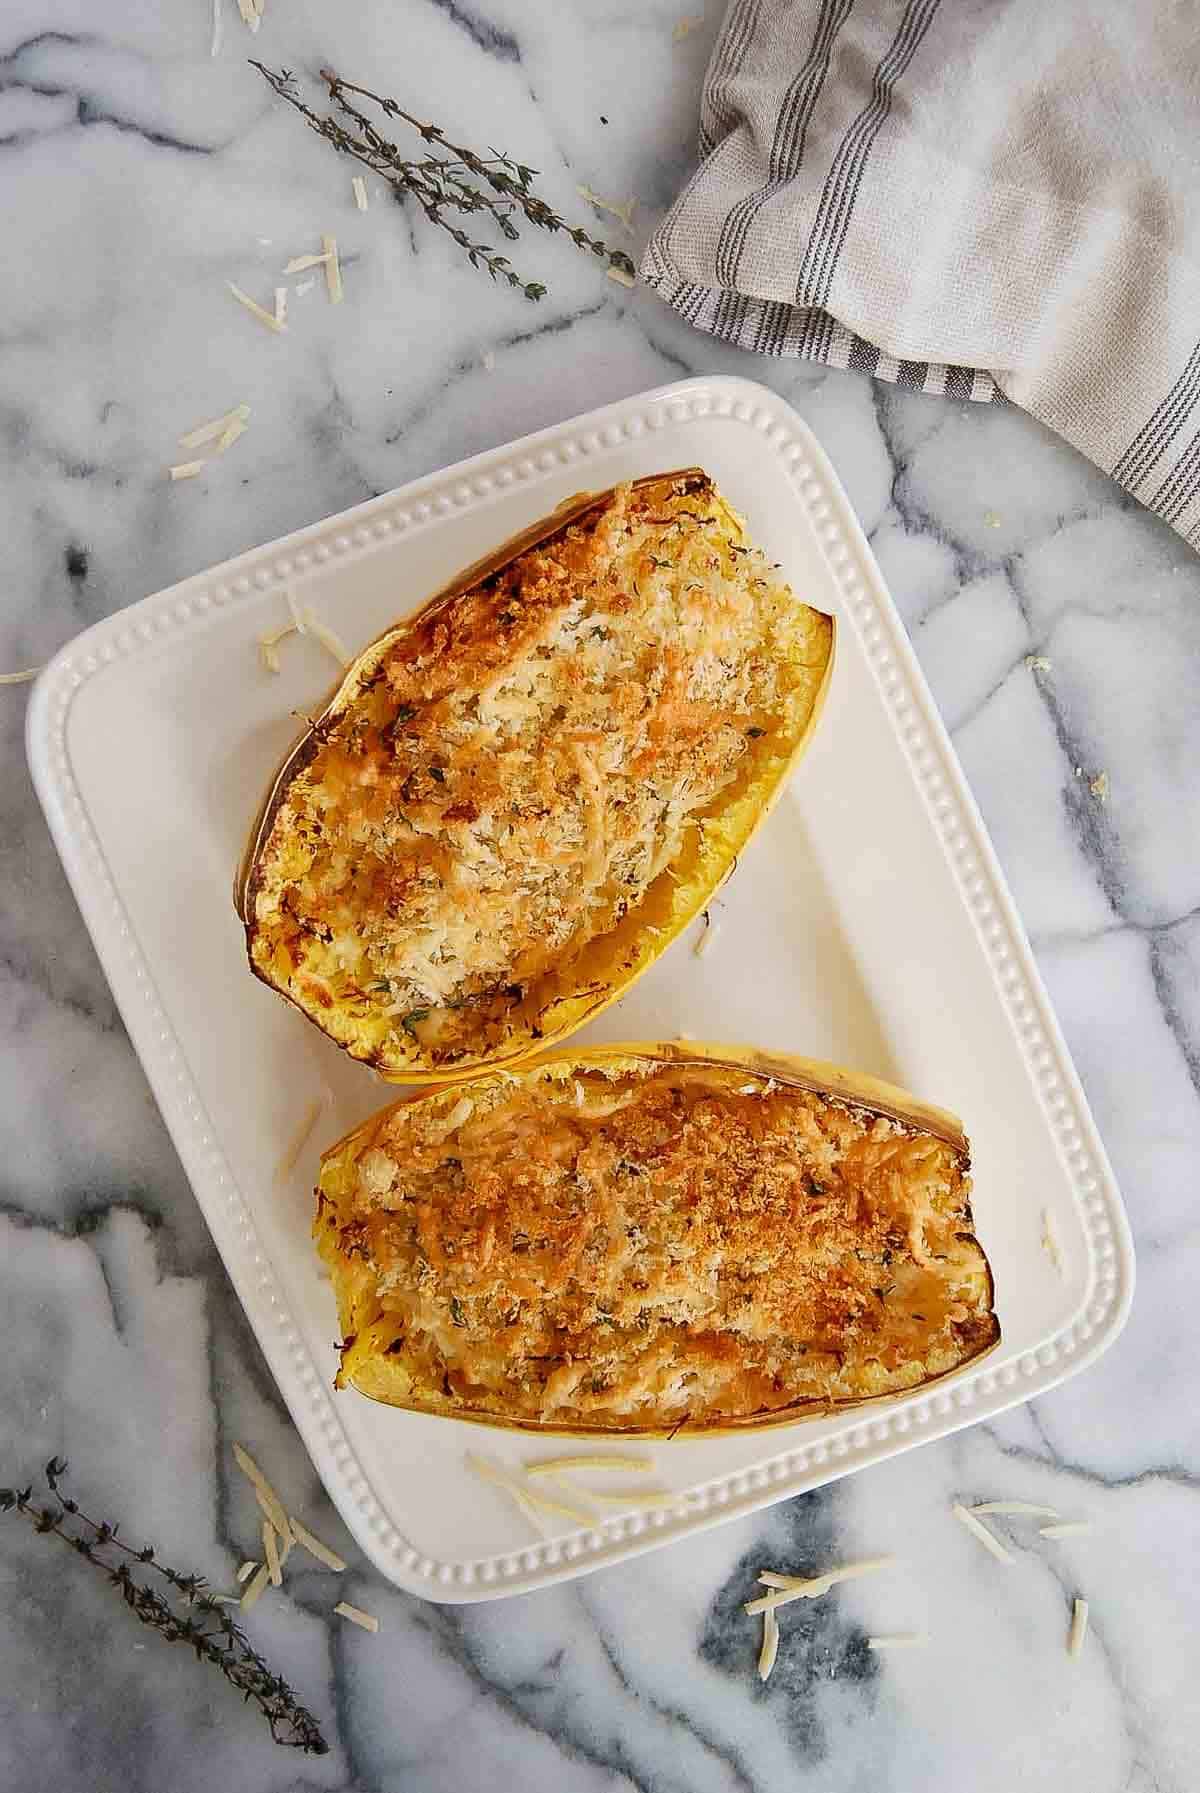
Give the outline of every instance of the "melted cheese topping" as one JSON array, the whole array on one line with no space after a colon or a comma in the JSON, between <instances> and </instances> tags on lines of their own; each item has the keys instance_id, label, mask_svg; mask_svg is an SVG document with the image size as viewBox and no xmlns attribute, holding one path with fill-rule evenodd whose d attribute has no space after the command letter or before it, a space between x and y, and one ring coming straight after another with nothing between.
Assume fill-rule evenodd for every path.
<instances>
[{"instance_id":1,"label":"melted cheese topping","mask_svg":"<svg viewBox=\"0 0 1200 1793\"><path fill-rule=\"evenodd\" d=\"M677 858L725 792L772 751L785 750L813 701L829 655L829 620L797 602L757 551L745 547L713 489L642 495L625 486L608 504L399 634L357 698L322 728L311 762L290 790L262 856L254 905L256 963L340 1038L361 1026L377 1059L405 1059L416 1043L439 1063L454 1063L461 1045L500 1038L530 986L619 924Z\"/></svg>"},{"instance_id":2,"label":"melted cheese topping","mask_svg":"<svg viewBox=\"0 0 1200 1793\"><path fill-rule=\"evenodd\" d=\"M346 1338L342 1374L370 1392L411 1405L566 1425L657 1427L725 1422L907 1389L963 1363L995 1340L987 1264L971 1232L966 1153L938 1138L857 1106L763 1078L750 1094L744 1069L622 1060L621 1071L553 1067L472 1084L472 1115L454 1126L451 1094L404 1103L363 1128L323 1163L316 1232L333 1271Z\"/></svg>"}]
</instances>

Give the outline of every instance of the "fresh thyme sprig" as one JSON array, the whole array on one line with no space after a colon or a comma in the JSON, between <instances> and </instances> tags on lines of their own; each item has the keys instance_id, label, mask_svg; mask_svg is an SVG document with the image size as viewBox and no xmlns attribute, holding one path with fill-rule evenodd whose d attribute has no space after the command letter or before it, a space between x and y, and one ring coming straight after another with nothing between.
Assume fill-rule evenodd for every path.
<instances>
[{"instance_id":1,"label":"fresh thyme sprig","mask_svg":"<svg viewBox=\"0 0 1200 1793\"><path fill-rule=\"evenodd\" d=\"M420 120L390 98L380 96L323 68L321 74L330 98L342 116L318 112L305 101L290 70L273 71L258 61L252 62L276 93L297 110L317 134L388 182L398 202L411 195L431 223L446 231L465 253L473 266L485 268L491 278L520 289L528 300L539 301L547 290L541 282L525 280L512 266L508 256L473 238L452 217L487 213L505 241L519 240L518 218L551 234L564 232L576 246L606 261L609 267L631 277L635 273L631 257L562 218L531 186L538 172L493 148L488 158L448 139L440 127ZM351 95L372 103L386 116L406 123L430 149L426 155L411 157L386 138Z\"/></svg>"},{"instance_id":2,"label":"fresh thyme sprig","mask_svg":"<svg viewBox=\"0 0 1200 1793\"><path fill-rule=\"evenodd\" d=\"M190 1644L198 1658L216 1667L247 1701L253 1700L267 1720L274 1741L315 1755L329 1751L318 1723L282 1677L274 1674L222 1606L205 1592L205 1577L182 1574L159 1560L151 1544L135 1550L118 1538L118 1525L96 1521L83 1512L76 1501L60 1492L59 1485L67 1470L66 1462L53 1456L44 1469L53 1503L35 1504L32 1488L0 1488L0 1512L18 1511L38 1534L53 1534L102 1573L138 1618L167 1641ZM127 1560L112 1561L115 1552L157 1573L176 1591L185 1610L181 1612L160 1591L135 1577Z\"/></svg>"}]
</instances>

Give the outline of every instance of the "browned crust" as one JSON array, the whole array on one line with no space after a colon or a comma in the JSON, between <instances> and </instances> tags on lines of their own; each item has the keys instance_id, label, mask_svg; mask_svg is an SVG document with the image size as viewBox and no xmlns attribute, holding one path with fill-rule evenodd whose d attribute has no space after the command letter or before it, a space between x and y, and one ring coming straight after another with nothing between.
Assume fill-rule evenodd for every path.
<instances>
[{"instance_id":1,"label":"browned crust","mask_svg":"<svg viewBox=\"0 0 1200 1793\"><path fill-rule=\"evenodd\" d=\"M543 1054L520 1067L523 1076L557 1066L567 1070L606 1069L615 1073L632 1064L694 1064L804 1090L894 1121L911 1130L933 1134L959 1154L964 1177L970 1168L970 1146L958 1116L922 1101L900 1087L874 1077L801 1056L713 1042L669 1041L617 1045ZM717 1423L658 1426L545 1421L432 1400L404 1401L405 1410L552 1437L613 1437L665 1439L719 1436L732 1431L765 1430L860 1407L875 1407L924 1392L976 1363L1000 1344L1001 1328L995 1309L995 1273L976 1232L969 1195L964 1199L964 1218L986 1279L988 1311L978 1341L957 1365L910 1388L864 1397L809 1400L784 1408L730 1418ZM403 1099L376 1113L322 1153L322 1165L354 1142L367 1150L391 1115L411 1104ZM347 1377L348 1383L369 1398L387 1399L385 1377L375 1389L370 1360ZM445 1092L429 1091L429 1099L444 1098ZM315 1230L321 1231L320 1207Z\"/></svg>"},{"instance_id":2,"label":"browned crust","mask_svg":"<svg viewBox=\"0 0 1200 1793\"><path fill-rule=\"evenodd\" d=\"M406 619L383 632L357 658L285 758L261 805L234 885L234 905L245 930L245 949L251 973L320 1028L320 1017L256 963L255 946L260 932L255 910L264 872L265 852L277 818L293 787L320 751L323 730L353 703L395 643L430 624L440 610L533 548L553 540L585 516L611 502L616 488L576 495L468 567ZM577 987L544 994L539 1007L532 990L513 1014L526 1031L481 1057L445 1067L427 1063L393 1064L377 1047L365 1052L327 1033L350 1056L373 1067L397 1084L458 1082L525 1060L538 1051L543 1034L553 1043L570 1035L634 984L669 942L673 932L652 955L629 954L626 942L606 977L580 976ZM831 681L836 647L836 621L830 617L830 649L807 724L795 741L789 761L764 794L752 823L730 849L728 863L707 883L690 914L695 914L736 867L738 854L772 808L818 722ZM654 496L708 494L728 512L728 505L704 470L694 467L648 476L630 482L635 491ZM566 1020L546 1020L556 1010L568 1010Z\"/></svg>"}]
</instances>

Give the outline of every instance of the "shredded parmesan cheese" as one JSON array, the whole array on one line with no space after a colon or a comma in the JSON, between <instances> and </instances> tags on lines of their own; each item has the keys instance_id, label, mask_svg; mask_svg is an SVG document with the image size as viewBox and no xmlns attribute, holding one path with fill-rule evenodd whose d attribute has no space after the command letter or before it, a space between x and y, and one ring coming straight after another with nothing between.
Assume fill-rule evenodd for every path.
<instances>
[{"instance_id":1,"label":"shredded parmesan cheese","mask_svg":"<svg viewBox=\"0 0 1200 1793\"><path fill-rule=\"evenodd\" d=\"M306 254L290 259L283 269L285 276L305 271L311 268L326 265L330 259L328 251L317 254Z\"/></svg>"},{"instance_id":2,"label":"shredded parmesan cheese","mask_svg":"<svg viewBox=\"0 0 1200 1793\"><path fill-rule=\"evenodd\" d=\"M293 1537L285 1509L277 1494L249 1453L239 1443L233 1445L233 1454L240 1469L253 1486L260 1506L264 1514L271 1522L285 1546L290 1545Z\"/></svg>"},{"instance_id":3,"label":"shredded parmesan cheese","mask_svg":"<svg viewBox=\"0 0 1200 1793\"><path fill-rule=\"evenodd\" d=\"M1074 1536L1090 1534L1094 1530L1094 1526L1088 1521L1076 1521L1049 1525L1039 1528L1040 1537L1054 1540Z\"/></svg>"},{"instance_id":4,"label":"shredded parmesan cheese","mask_svg":"<svg viewBox=\"0 0 1200 1793\"><path fill-rule=\"evenodd\" d=\"M333 1609L335 1613L343 1617L363 1629L372 1633L378 1633L380 1626L378 1618L345 1601L338 1603Z\"/></svg>"},{"instance_id":5,"label":"shredded parmesan cheese","mask_svg":"<svg viewBox=\"0 0 1200 1793\"><path fill-rule=\"evenodd\" d=\"M224 454L246 430L246 423L238 417L234 417L230 421L216 442L214 452L219 455Z\"/></svg>"},{"instance_id":6,"label":"shredded parmesan cheese","mask_svg":"<svg viewBox=\"0 0 1200 1793\"><path fill-rule=\"evenodd\" d=\"M201 472L205 464L204 459L198 459L187 462L171 465L168 469L169 478L172 482L188 479L196 476Z\"/></svg>"},{"instance_id":7,"label":"shredded parmesan cheese","mask_svg":"<svg viewBox=\"0 0 1200 1793\"><path fill-rule=\"evenodd\" d=\"M527 1476L549 1475L554 1476L565 1472L580 1471L608 1471L653 1472L654 1464L652 1458L623 1455L604 1456L597 1455L571 1455L548 1459L524 1466Z\"/></svg>"},{"instance_id":8,"label":"shredded parmesan cheese","mask_svg":"<svg viewBox=\"0 0 1200 1793\"><path fill-rule=\"evenodd\" d=\"M763 1638L758 1663L758 1673L760 1681L765 1682L769 1677L776 1663L780 1637L778 1621L773 1610L769 1609L763 1613Z\"/></svg>"},{"instance_id":9,"label":"shredded parmesan cheese","mask_svg":"<svg viewBox=\"0 0 1200 1793\"><path fill-rule=\"evenodd\" d=\"M326 1096L322 1095L313 1099L305 1113L291 1143L276 1167L274 1181L277 1186L285 1181L294 1169L325 1105Z\"/></svg>"},{"instance_id":10,"label":"shredded parmesan cheese","mask_svg":"<svg viewBox=\"0 0 1200 1793\"><path fill-rule=\"evenodd\" d=\"M234 421L247 422L251 414L251 407L243 402L221 416L199 426L179 438L179 446L189 450L201 447L221 437Z\"/></svg>"},{"instance_id":11,"label":"shredded parmesan cheese","mask_svg":"<svg viewBox=\"0 0 1200 1793\"><path fill-rule=\"evenodd\" d=\"M260 1565L252 1578L246 1586L241 1598L241 1607L243 1611L248 1611L254 1606L269 1583L269 1572L266 1563Z\"/></svg>"},{"instance_id":12,"label":"shredded parmesan cheese","mask_svg":"<svg viewBox=\"0 0 1200 1793\"><path fill-rule=\"evenodd\" d=\"M301 611L297 604L293 591L290 586L285 589L285 599L293 627L301 634L306 633L306 624Z\"/></svg>"},{"instance_id":13,"label":"shredded parmesan cheese","mask_svg":"<svg viewBox=\"0 0 1200 1793\"><path fill-rule=\"evenodd\" d=\"M357 209L361 212L367 211L369 202L365 180L361 175L354 175L352 179L352 186Z\"/></svg>"},{"instance_id":14,"label":"shredded parmesan cheese","mask_svg":"<svg viewBox=\"0 0 1200 1793\"><path fill-rule=\"evenodd\" d=\"M208 1596L209 1600L214 1604L223 1604L240 1605L241 1601L239 1595L229 1594L213 1594Z\"/></svg>"},{"instance_id":15,"label":"shredded parmesan cheese","mask_svg":"<svg viewBox=\"0 0 1200 1793\"><path fill-rule=\"evenodd\" d=\"M9 673L0 674L0 684L11 685L34 681L44 669L43 665Z\"/></svg>"},{"instance_id":16,"label":"shredded parmesan cheese","mask_svg":"<svg viewBox=\"0 0 1200 1793\"><path fill-rule=\"evenodd\" d=\"M581 185L576 188L579 195L596 208L617 218L627 232L632 235L634 231L632 216L638 204L638 200L635 195L622 204L606 200L586 185Z\"/></svg>"},{"instance_id":17,"label":"shredded parmesan cheese","mask_svg":"<svg viewBox=\"0 0 1200 1793\"><path fill-rule=\"evenodd\" d=\"M678 1506L683 1497L668 1490L638 1490L619 1493L589 1489L579 1491L591 1502L625 1508L633 1507L670 1509Z\"/></svg>"},{"instance_id":18,"label":"shredded parmesan cheese","mask_svg":"<svg viewBox=\"0 0 1200 1793\"><path fill-rule=\"evenodd\" d=\"M1012 1501L999 1500L977 1504L970 1510L977 1515L992 1514L1001 1515L1005 1514L1048 1517L1057 1520L1060 1516L1056 1509L1016 1500Z\"/></svg>"},{"instance_id":19,"label":"shredded parmesan cheese","mask_svg":"<svg viewBox=\"0 0 1200 1793\"><path fill-rule=\"evenodd\" d=\"M269 1520L264 1518L261 1528L261 1533L266 1564L272 1586L282 1586L282 1573L276 1538L275 1529Z\"/></svg>"},{"instance_id":20,"label":"shredded parmesan cheese","mask_svg":"<svg viewBox=\"0 0 1200 1793\"><path fill-rule=\"evenodd\" d=\"M286 286L276 286L274 290L274 315L276 323L282 328L286 322L288 292Z\"/></svg>"},{"instance_id":21,"label":"shredded parmesan cheese","mask_svg":"<svg viewBox=\"0 0 1200 1793\"><path fill-rule=\"evenodd\" d=\"M1009 1552L994 1535L974 1514L959 1503L955 1503L952 1510L955 1516L999 1562L1011 1565L1014 1560Z\"/></svg>"},{"instance_id":22,"label":"shredded parmesan cheese","mask_svg":"<svg viewBox=\"0 0 1200 1793\"><path fill-rule=\"evenodd\" d=\"M902 1633L890 1635L870 1636L867 1639L867 1648L877 1651L899 1648L924 1646L928 1644L928 1635L923 1633Z\"/></svg>"},{"instance_id":23,"label":"shredded parmesan cheese","mask_svg":"<svg viewBox=\"0 0 1200 1793\"><path fill-rule=\"evenodd\" d=\"M692 947L692 956L700 958L708 951L718 930L718 923L712 920L706 910L702 916L703 926L702 930L695 940Z\"/></svg>"},{"instance_id":24,"label":"shredded parmesan cheese","mask_svg":"<svg viewBox=\"0 0 1200 1793\"><path fill-rule=\"evenodd\" d=\"M622 268L611 266L607 269L607 276L611 281L631 289L636 285L636 277Z\"/></svg>"},{"instance_id":25,"label":"shredded parmesan cheese","mask_svg":"<svg viewBox=\"0 0 1200 1793\"><path fill-rule=\"evenodd\" d=\"M763 1572L757 1579L773 1591L744 1604L744 1610L751 1616L780 1607L799 1599L814 1599L822 1597L834 1586L890 1566L895 1560L891 1555L839 1567L813 1578L802 1578L783 1575L769 1571Z\"/></svg>"},{"instance_id":26,"label":"shredded parmesan cheese","mask_svg":"<svg viewBox=\"0 0 1200 1793\"><path fill-rule=\"evenodd\" d=\"M1076 1597L1073 1604L1072 1619L1068 1641L1068 1655L1073 1659L1078 1658L1081 1653L1088 1626L1089 1614L1089 1606L1087 1601Z\"/></svg>"},{"instance_id":27,"label":"shredded parmesan cheese","mask_svg":"<svg viewBox=\"0 0 1200 1793\"><path fill-rule=\"evenodd\" d=\"M338 256L336 240L333 236L322 234L322 245L325 256L325 272L329 299L332 304L341 303L343 296L343 290L340 263Z\"/></svg>"},{"instance_id":28,"label":"shredded parmesan cheese","mask_svg":"<svg viewBox=\"0 0 1200 1793\"><path fill-rule=\"evenodd\" d=\"M493 351L488 350L483 353L481 361L484 370L489 373L495 370L496 362L496 357Z\"/></svg>"},{"instance_id":29,"label":"shredded parmesan cheese","mask_svg":"<svg viewBox=\"0 0 1200 1793\"><path fill-rule=\"evenodd\" d=\"M226 282L227 288L239 303L261 322L277 333L285 333L287 328L286 324L279 321L273 314L262 307L233 282Z\"/></svg>"},{"instance_id":30,"label":"shredded parmesan cheese","mask_svg":"<svg viewBox=\"0 0 1200 1793\"><path fill-rule=\"evenodd\" d=\"M279 642L298 631L297 624L288 624L273 633L258 638L260 656L266 669L276 676L282 671L278 655L275 651Z\"/></svg>"},{"instance_id":31,"label":"shredded parmesan cheese","mask_svg":"<svg viewBox=\"0 0 1200 1793\"><path fill-rule=\"evenodd\" d=\"M246 1560L240 1567L237 1573L236 1579L238 1584L242 1585L254 1572L259 1565L255 1560Z\"/></svg>"},{"instance_id":32,"label":"shredded parmesan cheese","mask_svg":"<svg viewBox=\"0 0 1200 1793\"><path fill-rule=\"evenodd\" d=\"M237 0L240 16L251 32L256 34L260 28L261 20L261 14L256 5L254 0Z\"/></svg>"},{"instance_id":33,"label":"shredded parmesan cheese","mask_svg":"<svg viewBox=\"0 0 1200 1793\"><path fill-rule=\"evenodd\" d=\"M1041 1216L1042 1222L1041 1243L1043 1250L1047 1253L1060 1277L1065 1274L1065 1260L1055 1218L1052 1210L1048 1207L1043 1207Z\"/></svg>"},{"instance_id":34,"label":"shredded parmesan cheese","mask_svg":"<svg viewBox=\"0 0 1200 1793\"><path fill-rule=\"evenodd\" d=\"M342 667L349 667L352 658L345 646L335 632L317 618L311 609L306 609L303 613L304 632L310 631L315 638Z\"/></svg>"},{"instance_id":35,"label":"shredded parmesan cheese","mask_svg":"<svg viewBox=\"0 0 1200 1793\"><path fill-rule=\"evenodd\" d=\"M336 1572L343 1572L347 1566L345 1561L318 1538L293 1515L289 1515L290 1523L297 1543L328 1568Z\"/></svg>"},{"instance_id":36,"label":"shredded parmesan cheese","mask_svg":"<svg viewBox=\"0 0 1200 1793\"><path fill-rule=\"evenodd\" d=\"M524 1505L589 1526L593 1523L593 1515L581 1509L562 1502L557 1502L524 1489L515 1479L506 1475L486 1460L468 1452L466 1459L469 1468L482 1479L502 1488Z\"/></svg>"}]
</instances>

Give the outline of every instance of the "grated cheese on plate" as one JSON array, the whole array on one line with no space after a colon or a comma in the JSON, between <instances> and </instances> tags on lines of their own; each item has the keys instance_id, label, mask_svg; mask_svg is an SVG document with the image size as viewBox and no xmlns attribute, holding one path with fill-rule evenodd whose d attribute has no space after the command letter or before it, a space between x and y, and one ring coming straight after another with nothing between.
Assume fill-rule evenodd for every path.
<instances>
[{"instance_id":1,"label":"grated cheese on plate","mask_svg":"<svg viewBox=\"0 0 1200 1793\"><path fill-rule=\"evenodd\" d=\"M301 611L296 602L294 594L290 586L285 588L285 599L293 627L301 634L306 633L306 624Z\"/></svg>"},{"instance_id":2,"label":"grated cheese on plate","mask_svg":"<svg viewBox=\"0 0 1200 1793\"><path fill-rule=\"evenodd\" d=\"M654 1463L652 1458L623 1455L571 1455L548 1459L524 1465L527 1476L548 1475L552 1476L571 1471L610 1471L653 1472Z\"/></svg>"},{"instance_id":3,"label":"grated cheese on plate","mask_svg":"<svg viewBox=\"0 0 1200 1793\"><path fill-rule=\"evenodd\" d=\"M228 424L216 442L214 452L218 455L224 454L241 435L245 433L247 426L244 420L238 417L233 417Z\"/></svg>"},{"instance_id":4,"label":"grated cheese on plate","mask_svg":"<svg viewBox=\"0 0 1200 1793\"><path fill-rule=\"evenodd\" d=\"M974 1514L959 1503L954 1503L952 1510L954 1515L998 1561L1011 1566L1014 1560L1010 1553L995 1536Z\"/></svg>"},{"instance_id":5,"label":"grated cheese on plate","mask_svg":"<svg viewBox=\"0 0 1200 1793\"><path fill-rule=\"evenodd\" d=\"M718 930L718 923L712 920L707 910L702 913L703 928L693 943L692 950L692 956L698 958L703 957L709 949Z\"/></svg>"},{"instance_id":6,"label":"grated cheese on plate","mask_svg":"<svg viewBox=\"0 0 1200 1793\"><path fill-rule=\"evenodd\" d=\"M767 1609L763 1615L763 1638L758 1663L758 1673L760 1681L765 1682L770 1676L776 1662L780 1638L778 1621L773 1610Z\"/></svg>"},{"instance_id":7,"label":"grated cheese on plate","mask_svg":"<svg viewBox=\"0 0 1200 1793\"><path fill-rule=\"evenodd\" d=\"M467 1465L477 1476L505 1490L523 1506L537 1509L555 1516L566 1517L589 1527L593 1522L593 1514L563 1502L551 1500L522 1487L517 1480L503 1473L486 1460L472 1453L466 1453Z\"/></svg>"},{"instance_id":8,"label":"grated cheese on plate","mask_svg":"<svg viewBox=\"0 0 1200 1793\"><path fill-rule=\"evenodd\" d=\"M201 472L206 463L203 459L196 459L188 462L171 465L168 469L169 478L172 482L193 478Z\"/></svg>"},{"instance_id":9,"label":"grated cheese on plate","mask_svg":"<svg viewBox=\"0 0 1200 1793\"><path fill-rule=\"evenodd\" d=\"M1068 1655L1073 1659L1078 1658L1081 1653L1088 1626L1089 1616L1089 1606L1087 1601L1076 1597L1073 1604L1072 1619L1068 1641Z\"/></svg>"},{"instance_id":10,"label":"grated cheese on plate","mask_svg":"<svg viewBox=\"0 0 1200 1793\"><path fill-rule=\"evenodd\" d=\"M368 210L368 195L365 180L361 175L354 175L352 179L352 185L356 206L359 211L364 212Z\"/></svg>"},{"instance_id":11,"label":"grated cheese on plate","mask_svg":"<svg viewBox=\"0 0 1200 1793\"><path fill-rule=\"evenodd\" d=\"M347 1566L344 1560L318 1538L293 1515L289 1515L290 1521L297 1543L316 1559L335 1572L343 1572Z\"/></svg>"},{"instance_id":12,"label":"grated cheese on plate","mask_svg":"<svg viewBox=\"0 0 1200 1793\"><path fill-rule=\"evenodd\" d=\"M270 312L266 310L234 283L226 281L227 288L239 303L261 322L277 333L286 333L287 325L281 322Z\"/></svg>"},{"instance_id":13,"label":"grated cheese on plate","mask_svg":"<svg viewBox=\"0 0 1200 1793\"><path fill-rule=\"evenodd\" d=\"M1039 1528L1040 1537L1054 1540L1074 1536L1091 1534L1095 1528L1090 1521L1075 1521L1049 1525Z\"/></svg>"},{"instance_id":14,"label":"grated cheese on plate","mask_svg":"<svg viewBox=\"0 0 1200 1793\"><path fill-rule=\"evenodd\" d=\"M304 609L303 614L303 623L302 632L311 632L313 636L344 669L351 664L352 657L335 632L317 618L312 609Z\"/></svg>"},{"instance_id":15,"label":"grated cheese on plate","mask_svg":"<svg viewBox=\"0 0 1200 1793\"><path fill-rule=\"evenodd\" d=\"M343 1601L338 1603L333 1609L335 1613L343 1617L363 1629L372 1633L378 1633L380 1626L378 1618L351 1604Z\"/></svg>"},{"instance_id":16,"label":"grated cheese on plate","mask_svg":"<svg viewBox=\"0 0 1200 1793\"><path fill-rule=\"evenodd\" d=\"M276 321L281 327L285 325L286 320L288 291L285 286L276 286L274 290L274 316Z\"/></svg>"},{"instance_id":17,"label":"grated cheese on plate","mask_svg":"<svg viewBox=\"0 0 1200 1793\"><path fill-rule=\"evenodd\" d=\"M290 260L283 269L285 276L305 271L310 268L327 265L329 258L328 252L313 254L303 254Z\"/></svg>"},{"instance_id":18,"label":"grated cheese on plate","mask_svg":"<svg viewBox=\"0 0 1200 1793\"><path fill-rule=\"evenodd\" d=\"M254 1559L244 1561L237 1572L236 1581L241 1586L259 1566Z\"/></svg>"},{"instance_id":19,"label":"grated cheese on plate","mask_svg":"<svg viewBox=\"0 0 1200 1793\"><path fill-rule=\"evenodd\" d=\"M1065 1275L1065 1260L1055 1218L1052 1209L1043 1206L1041 1218L1042 1222L1041 1243L1043 1250L1047 1253L1060 1277Z\"/></svg>"},{"instance_id":20,"label":"grated cheese on plate","mask_svg":"<svg viewBox=\"0 0 1200 1793\"><path fill-rule=\"evenodd\" d=\"M275 651L280 641L299 631L296 624L288 624L273 633L257 638L260 656L266 669L273 674L279 675L281 667L278 655Z\"/></svg>"},{"instance_id":21,"label":"grated cheese on plate","mask_svg":"<svg viewBox=\"0 0 1200 1793\"><path fill-rule=\"evenodd\" d=\"M277 1165L273 1181L278 1185L285 1181L295 1167L328 1099L327 1092L313 1099L305 1113L290 1144Z\"/></svg>"}]
</instances>

